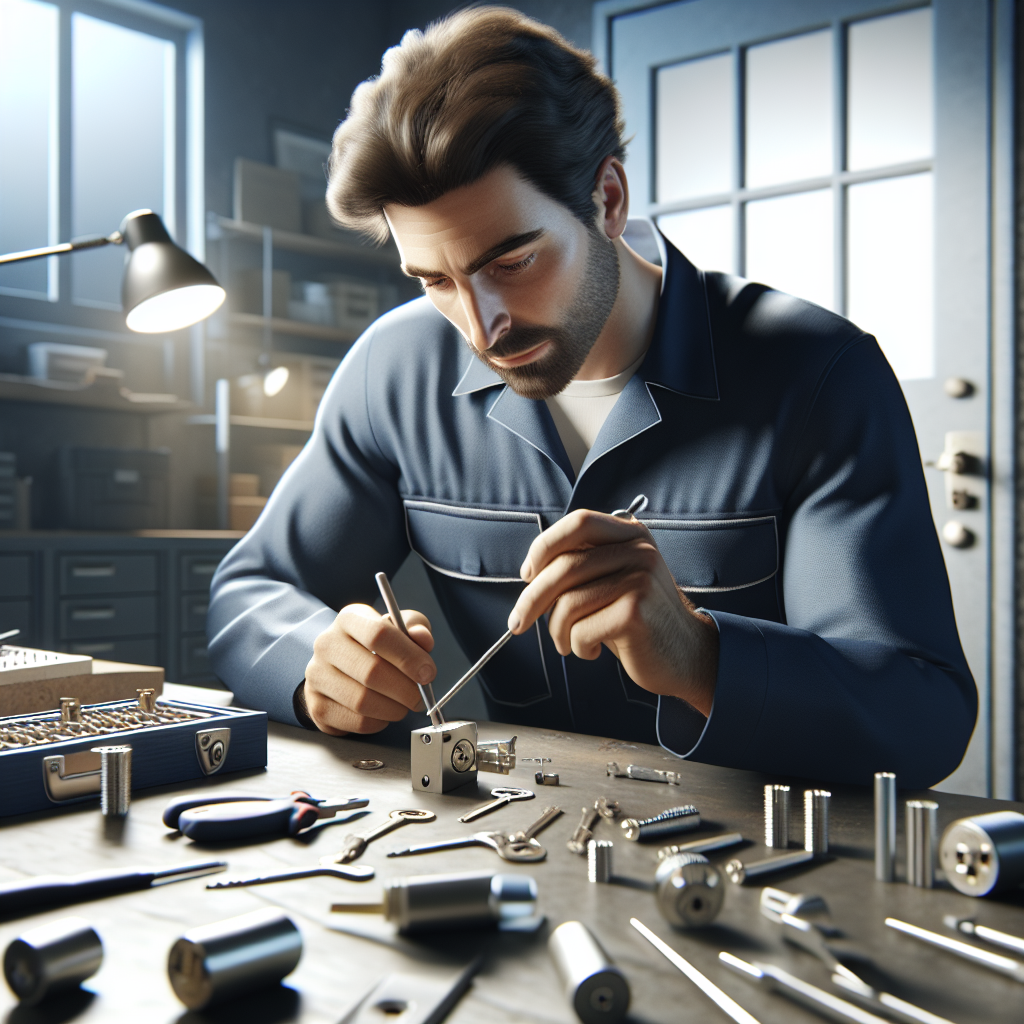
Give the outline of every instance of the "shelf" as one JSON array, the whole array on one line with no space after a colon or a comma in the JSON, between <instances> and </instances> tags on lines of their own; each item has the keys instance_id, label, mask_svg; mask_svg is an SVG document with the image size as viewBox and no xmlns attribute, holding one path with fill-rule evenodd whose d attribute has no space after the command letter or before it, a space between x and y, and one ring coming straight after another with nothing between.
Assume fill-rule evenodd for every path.
<instances>
[{"instance_id":1,"label":"shelf","mask_svg":"<svg viewBox=\"0 0 1024 1024\"><path fill-rule=\"evenodd\" d=\"M231 427L246 427L262 429L289 430L310 433L314 427L314 421L235 415L231 415L228 420ZM186 421L187 425L202 425L211 426L216 424L215 414L201 414L188 417Z\"/></svg>"},{"instance_id":2,"label":"shelf","mask_svg":"<svg viewBox=\"0 0 1024 1024\"><path fill-rule=\"evenodd\" d=\"M0 400L52 404L152 415L185 411L193 408L193 404L170 394L149 394L132 392L120 384L123 376L120 372L103 368L91 372L82 384L61 381L47 380L10 374L0 374Z\"/></svg>"},{"instance_id":3,"label":"shelf","mask_svg":"<svg viewBox=\"0 0 1024 1024\"><path fill-rule=\"evenodd\" d=\"M283 250L331 258L361 261L392 270L399 270L399 256L392 243L380 249L356 241L326 239L317 236L272 229L272 246ZM260 225L219 216L212 221L223 233L262 242L264 227Z\"/></svg>"},{"instance_id":4,"label":"shelf","mask_svg":"<svg viewBox=\"0 0 1024 1024\"><path fill-rule=\"evenodd\" d=\"M259 314L243 313L230 313L227 318L230 325L262 330L268 324L272 332L314 338L348 344L352 343L359 337L359 333L334 327L277 317L266 318Z\"/></svg>"}]
</instances>

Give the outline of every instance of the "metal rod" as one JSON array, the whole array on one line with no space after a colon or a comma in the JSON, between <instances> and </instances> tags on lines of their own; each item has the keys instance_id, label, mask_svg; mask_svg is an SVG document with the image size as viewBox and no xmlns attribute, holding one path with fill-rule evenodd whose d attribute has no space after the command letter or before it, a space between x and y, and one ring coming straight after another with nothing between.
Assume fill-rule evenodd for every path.
<instances>
[{"instance_id":1,"label":"metal rod","mask_svg":"<svg viewBox=\"0 0 1024 1024\"><path fill-rule=\"evenodd\" d=\"M937 826L936 817L938 806L937 802L925 800L919 801L906 801L907 882L914 886L933 889L937 841Z\"/></svg>"},{"instance_id":2,"label":"metal rod","mask_svg":"<svg viewBox=\"0 0 1024 1024\"><path fill-rule=\"evenodd\" d=\"M108 236L98 236L50 246L0 255L0 264L10 263L62 254L83 249L102 247L109 244L120 244L124 241L120 232L115 232Z\"/></svg>"},{"instance_id":3,"label":"metal rod","mask_svg":"<svg viewBox=\"0 0 1024 1024\"><path fill-rule=\"evenodd\" d=\"M886 918L885 925L939 948L1008 976L1019 982L1024 983L1024 964L1012 958L992 953L970 944L935 933L898 919Z\"/></svg>"},{"instance_id":4,"label":"metal rod","mask_svg":"<svg viewBox=\"0 0 1024 1024\"><path fill-rule=\"evenodd\" d=\"M12 629L0 634L0 641L2 641L12 637L20 634L20 629Z\"/></svg>"},{"instance_id":5,"label":"metal rod","mask_svg":"<svg viewBox=\"0 0 1024 1024\"><path fill-rule=\"evenodd\" d=\"M481 657L453 687L438 701L427 710L433 720L433 713L438 711L480 672L497 652L512 638L513 634L511 630L507 630ZM649 501L645 495L641 494L636 496L627 508L614 511L612 515L618 518L631 518L633 514L646 506Z\"/></svg>"},{"instance_id":6,"label":"metal rod","mask_svg":"<svg viewBox=\"0 0 1024 1024\"><path fill-rule=\"evenodd\" d=\"M877 772L874 776L875 848L875 877L878 882L895 882L896 844L896 775L889 772Z\"/></svg>"},{"instance_id":7,"label":"metal rod","mask_svg":"<svg viewBox=\"0 0 1024 1024\"><path fill-rule=\"evenodd\" d=\"M413 640L406 626L395 596L385 573L379 572L374 576L390 618L406 637ZM431 685L416 683L426 711L430 718L432 725L436 727L445 723L439 712L439 708L443 701L435 705Z\"/></svg>"},{"instance_id":8,"label":"metal rod","mask_svg":"<svg viewBox=\"0 0 1024 1024\"><path fill-rule=\"evenodd\" d=\"M760 1024L754 1017L656 935L636 918L630 918L630 924L721 1009L738 1024Z\"/></svg>"}]
</instances>

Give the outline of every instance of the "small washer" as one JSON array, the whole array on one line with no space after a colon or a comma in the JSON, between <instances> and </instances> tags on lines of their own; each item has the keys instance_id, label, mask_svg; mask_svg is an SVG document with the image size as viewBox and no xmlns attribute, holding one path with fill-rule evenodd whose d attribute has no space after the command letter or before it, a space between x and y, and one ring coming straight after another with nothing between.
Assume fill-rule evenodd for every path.
<instances>
[{"instance_id":1,"label":"small washer","mask_svg":"<svg viewBox=\"0 0 1024 1024\"><path fill-rule=\"evenodd\" d=\"M384 768L386 764L382 761L377 759L363 759L352 762L352 766L357 769L370 771Z\"/></svg>"}]
</instances>

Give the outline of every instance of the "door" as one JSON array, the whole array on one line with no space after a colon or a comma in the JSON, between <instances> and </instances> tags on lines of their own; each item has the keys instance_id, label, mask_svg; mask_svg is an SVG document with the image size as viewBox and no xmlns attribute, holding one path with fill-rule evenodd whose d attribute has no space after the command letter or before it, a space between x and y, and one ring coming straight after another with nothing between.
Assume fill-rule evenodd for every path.
<instances>
[{"instance_id":1,"label":"door","mask_svg":"<svg viewBox=\"0 0 1024 1024\"><path fill-rule=\"evenodd\" d=\"M963 765L939 788L1009 798L1014 795L1013 551L1012 62L1013 7L1010 0L934 0L929 4L872 0L688 0L656 6L609 1L595 5L595 50L621 91L627 132L633 214L647 214L698 266L733 272L798 295L847 316L876 336L902 384L915 423L933 510L950 577L960 636L979 689L979 719Z\"/></svg>"}]
</instances>

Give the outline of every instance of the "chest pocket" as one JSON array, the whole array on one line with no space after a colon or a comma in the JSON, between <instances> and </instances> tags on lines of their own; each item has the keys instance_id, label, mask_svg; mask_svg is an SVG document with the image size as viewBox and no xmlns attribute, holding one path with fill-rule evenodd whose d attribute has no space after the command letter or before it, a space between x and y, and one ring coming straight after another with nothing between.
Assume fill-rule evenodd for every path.
<instances>
[{"instance_id":1,"label":"chest pocket","mask_svg":"<svg viewBox=\"0 0 1024 1024\"><path fill-rule=\"evenodd\" d=\"M430 502L406 500L405 504L407 533L410 546L430 567L447 576L471 581L522 584L519 570L532 542L542 531L540 516L535 513L484 510L449 506Z\"/></svg>"},{"instance_id":2,"label":"chest pocket","mask_svg":"<svg viewBox=\"0 0 1024 1024\"><path fill-rule=\"evenodd\" d=\"M678 586L692 596L696 603L712 610L721 610L777 621L781 618L775 578L779 568L779 550L776 516L763 516L736 520L645 520Z\"/></svg>"}]
</instances>

